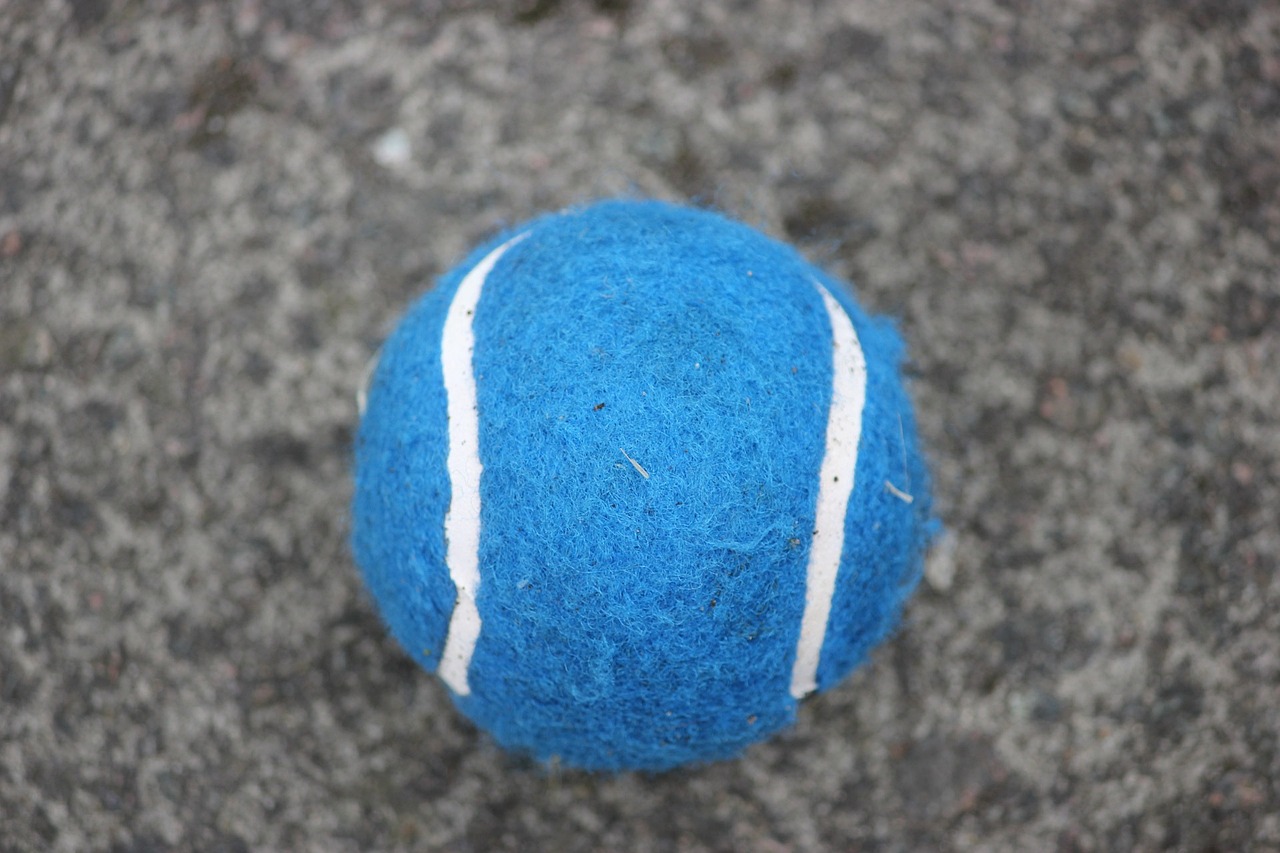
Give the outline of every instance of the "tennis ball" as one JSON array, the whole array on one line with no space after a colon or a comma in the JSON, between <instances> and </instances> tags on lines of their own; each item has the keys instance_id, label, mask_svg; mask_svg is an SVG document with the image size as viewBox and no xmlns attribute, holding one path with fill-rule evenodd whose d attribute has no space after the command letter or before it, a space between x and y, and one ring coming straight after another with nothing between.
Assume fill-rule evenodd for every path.
<instances>
[{"instance_id":1,"label":"tennis ball","mask_svg":"<svg viewBox=\"0 0 1280 853\"><path fill-rule=\"evenodd\" d=\"M793 722L800 699L838 683L891 629L917 579L931 520L927 478L899 368L903 346L890 324L867 317L841 285L786 246L716 214L657 202L611 201L540 218L484 245L416 303L384 346L369 388L356 448L352 549L392 634L421 666L440 675L461 711L506 747L565 765L601 770L654 769L728 757Z\"/></svg>"}]
</instances>

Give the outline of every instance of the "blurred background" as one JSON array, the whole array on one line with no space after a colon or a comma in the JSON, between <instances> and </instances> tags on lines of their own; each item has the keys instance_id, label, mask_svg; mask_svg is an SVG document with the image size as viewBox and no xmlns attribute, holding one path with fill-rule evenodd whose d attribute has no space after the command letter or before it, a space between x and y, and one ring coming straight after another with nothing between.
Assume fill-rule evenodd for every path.
<instances>
[{"instance_id":1,"label":"blurred background","mask_svg":"<svg viewBox=\"0 0 1280 853\"><path fill-rule=\"evenodd\" d=\"M844 0L840 2L621 0L236 0L0 0L0 849L19 851L369 851L1280 850L1280 4L1243 0ZM913 390L946 530L898 635L844 686L804 704L796 728L733 762L653 776L592 777L507 757L452 710L446 691L394 647L364 593L346 546L356 391L367 363L403 308L479 239L538 212L620 194L709 205L767 230L854 284L865 306L898 318L912 355Z\"/></svg>"}]
</instances>

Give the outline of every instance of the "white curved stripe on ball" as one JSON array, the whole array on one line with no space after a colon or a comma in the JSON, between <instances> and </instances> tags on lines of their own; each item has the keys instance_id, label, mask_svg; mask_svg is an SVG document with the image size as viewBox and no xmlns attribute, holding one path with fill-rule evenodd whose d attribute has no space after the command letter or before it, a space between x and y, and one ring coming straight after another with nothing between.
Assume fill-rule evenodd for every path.
<instances>
[{"instance_id":1,"label":"white curved stripe on ball","mask_svg":"<svg viewBox=\"0 0 1280 853\"><path fill-rule=\"evenodd\" d=\"M832 331L832 390L827 423L825 449L819 472L819 487L813 537L807 569L804 610L791 682L791 695L798 700L816 690L818 669L844 544L844 531L848 504L854 485L867 381L865 358L850 317L824 286L815 281L829 318Z\"/></svg>"},{"instance_id":2,"label":"white curved stripe on ball","mask_svg":"<svg viewBox=\"0 0 1280 853\"><path fill-rule=\"evenodd\" d=\"M473 327L475 313L486 279L501 256L528 234L522 234L497 247L479 262L460 282L446 315L441 342L441 362L447 405L448 429L447 471L452 497L444 519L446 563L457 592L439 668L440 676L457 695L469 695L468 671L482 625L475 598L480 584L479 559L481 502L480 484L483 468L479 455L479 424L476 383L473 365L475 342Z\"/></svg>"}]
</instances>

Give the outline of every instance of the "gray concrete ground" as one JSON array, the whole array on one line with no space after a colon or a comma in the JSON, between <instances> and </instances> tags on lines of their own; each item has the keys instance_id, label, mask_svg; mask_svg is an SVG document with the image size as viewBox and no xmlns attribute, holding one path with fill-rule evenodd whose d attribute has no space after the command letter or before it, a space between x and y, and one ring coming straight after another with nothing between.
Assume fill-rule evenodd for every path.
<instances>
[{"instance_id":1,"label":"gray concrete ground","mask_svg":"<svg viewBox=\"0 0 1280 853\"><path fill-rule=\"evenodd\" d=\"M496 8L476 0L0 1L0 849L20 851L1280 850L1280 77L1280 5L1262 0L950 0L829 1L526 0ZM355 573L346 543L355 393L363 368L401 309L480 237L537 212L619 193L699 201L760 225L856 283L869 307L899 316L913 353L914 389L948 530L898 636L844 687L805 704L796 728L738 761L657 776L593 777L507 758L453 711L442 686L416 670L385 635Z\"/></svg>"}]
</instances>

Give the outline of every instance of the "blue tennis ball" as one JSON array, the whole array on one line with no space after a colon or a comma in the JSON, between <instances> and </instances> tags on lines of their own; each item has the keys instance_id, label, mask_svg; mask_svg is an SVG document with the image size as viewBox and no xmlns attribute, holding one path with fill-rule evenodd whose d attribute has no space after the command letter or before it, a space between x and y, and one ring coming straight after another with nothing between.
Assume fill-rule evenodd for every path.
<instances>
[{"instance_id":1,"label":"blue tennis ball","mask_svg":"<svg viewBox=\"0 0 1280 853\"><path fill-rule=\"evenodd\" d=\"M931 521L927 477L899 367L903 346L890 324L864 315L844 287L783 244L715 214L656 202L613 201L539 218L484 245L416 303L384 346L369 389L356 449L353 550L394 637L423 668L440 673L459 709L508 748L583 769L657 769L727 757L793 722L800 698L838 683L891 630L917 578Z\"/></svg>"}]
</instances>

